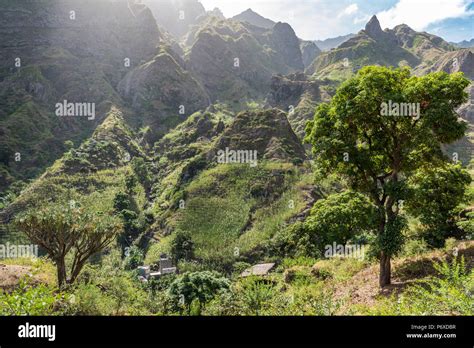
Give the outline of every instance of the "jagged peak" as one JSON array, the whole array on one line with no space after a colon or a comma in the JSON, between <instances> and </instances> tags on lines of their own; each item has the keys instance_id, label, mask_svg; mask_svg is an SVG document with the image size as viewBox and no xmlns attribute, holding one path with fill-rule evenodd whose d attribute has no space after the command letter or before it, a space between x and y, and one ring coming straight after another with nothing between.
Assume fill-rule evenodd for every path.
<instances>
[{"instance_id":1,"label":"jagged peak","mask_svg":"<svg viewBox=\"0 0 474 348\"><path fill-rule=\"evenodd\" d=\"M373 15L369 21L367 23L365 27L365 31L369 36L376 37L380 35L383 31L380 25L380 23L376 15Z\"/></svg>"}]
</instances>

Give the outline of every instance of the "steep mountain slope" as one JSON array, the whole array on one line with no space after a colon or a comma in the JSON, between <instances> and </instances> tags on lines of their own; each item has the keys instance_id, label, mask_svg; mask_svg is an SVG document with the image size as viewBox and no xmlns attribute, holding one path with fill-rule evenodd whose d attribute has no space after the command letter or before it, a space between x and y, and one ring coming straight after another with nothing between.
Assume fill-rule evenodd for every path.
<instances>
[{"instance_id":1,"label":"steep mountain slope","mask_svg":"<svg viewBox=\"0 0 474 348\"><path fill-rule=\"evenodd\" d=\"M415 66L419 64L421 59L411 52L398 45L398 40L395 34L391 31L382 31L379 23L375 15L366 25L365 29L336 48L317 57L307 70L310 73L314 73L319 77L328 77L336 79L343 79L348 77L354 72L364 65L377 64L382 65L395 66L404 65Z\"/></svg>"},{"instance_id":2,"label":"steep mountain slope","mask_svg":"<svg viewBox=\"0 0 474 348\"><path fill-rule=\"evenodd\" d=\"M152 57L160 38L160 34L149 10L140 5L128 6L126 1L113 2L103 1L74 1L66 4L62 1L20 2L0 2L0 49L2 53L0 67L0 189L4 189L16 178L27 179L38 174L65 150L64 141L69 140L78 143L90 135L99 122L104 118L108 101L120 104L120 98L114 88L129 69L124 62L129 61L131 67ZM59 117L55 115L56 104L65 102L95 104L95 117Z\"/></svg>"},{"instance_id":3,"label":"steep mountain slope","mask_svg":"<svg viewBox=\"0 0 474 348\"><path fill-rule=\"evenodd\" d=\"M145 153L139 144L139 140L134 133L127 125L123 117L126 111L114 105L109 105L104 119L91 136L75 149L71 149L46 170L43 175L28 186L15 201L4 210L0 212L0 219L1 223L7 223L17 214L25 210L41 206L49 202L73 201L86 202L100 211L104 209L112 210L114 197L119 188L123 188L125 174L130 171L130 161L135 157L147 158ZM144 196L140 201L144 205Z\"/></svg>"},{"instance_id":4,"label":"steep mountain slope","mask_svg":"<svg viewBox=\"0 0 474 348\"><path fill-rule=\"evenodd\" d=\"M186 45L190 47L185 57L187 67L197 76L208 92L212 101L225 100L238 102L242 99L258 99L265 95L268 90L272 74L277 73L285 74L304 69L298 40L292 28L287 23L278 23L270 30L231 20L224 20L214 17L210 17L198 28L188 34Z\"/></svg>"},{"instance_id":5,"label":"steep mountain slope","mask_svg":"<svg viewBox=\"0 0 474 348\"><path fill-rule=\"evenodd\" d=\"M326 77L337 79L345 79L364 65L376 64L390 66L408 66L412 68L422 70L433 65L446 54L455 50L454 47L439 37L426 33L417 32L403 24L391 29L382 30L378 20L374 15L366 25L365 29L336 48L319 56L306 70L310 73L315 73L319 78Z\"/></svg>"},{"instance_id":6,"label":"steep mountain slope","mask_svg":"<svg viewBox=\"0 0 474 348\"><path fill-rule=\"evenodd\" d=\"M151 134L147 137L151 144L159 137L164 135L166 131L175 126L193 113L209 106L209 97L201 85L189 72L184 69L184 62L169 49L163 47L161 51L152 59L130 71L120 82L117 87L119 92L126 102L140 115L139 123L133 124L137 127L147 126L151 128Z\"/></svg>"},{"instance_id":7,"label":"steep mountain slope","mask_svg":"<svg viewBox=\"0 0 474 348\"><path fill-rule=\"evenodd\" d=\"M251 151L257 151L258 157L263 160L267 159L282 160L289 162L301 163L305 158L305 153L301 143L292 130L284 112L274 109L260 111L249 111L243 112L237 115L230 128L226 130L219 140L216 145L215 150L223 150L226 148Z\"/></svg>"},{"instance_id":8,"label":"steep mountain slope","mask_svg":"<svg viewBox=\"0 0 474 348\"><path fill-rule=\"evenodd\" d=\"M213 108L203 113L196 113L159 141L154 148L159 178L154 188L154 210L157 222L152 228L156 241L150 247L150 253L154 255L156 250L167 251L173 231L182 230L190 232L196 245L198 257L206 264L212 264L219 268L228 267L239 258L256 259L264 250L263 245L276 232L270 225L284 224L286 220L300 213L306 206L310 198L308 182L309 178L307 170L291 163L302 163L305 158L304 149L289 124L284 113L275 109L239 113L234 119L223 111ZM243 162L219 161L219 151L240 151L257 151L256 166Z\"/></svg>"},{"instance_id":9,"label":"steep mountain slope","mask_svg":"<svg viewBox=\"0 0 474 348\"><path fill-rule=\"evenodd\" d=\"M459 72L463 72L465 76L474 81L474 53L467 49L459 49L461 50L452 51L439 55L433 64L424 63L417 67L416 66L415 72L418 74L424 74L435 71L444 71L450 73Z\"/></svg>"},{"instance_id":10,"label":"steep mountain slope","mask_svg":"<svg viewBox=\"0 0 474 348\"><path fill-rule=\"evenodd\" d=\"M329 81L322 81L313 79L303 73L297 73L288 75L274 75L272 78L271 89L267 97L267 102L268 106L278 108L288 113L288 119L295 133L302 139L304 136L306 122L312 118L316 107L320 102L329 101L334 90L336 83Z\"/></svg>"},{"instance_id":11,"label":"steep mountain slope","mask_svg":"<svg viewBox=\"0 0 474 348\"><path fill-rule=\"evenodd\" d=\"M111 103L118 106L130 105L136 113L126 120L135 128L144 127L144 139L152 144L168 130L196 111L209 106L209 96L202 86L186 68L175 41L169 42L168 37L160 32L150 10L143 5L130 3L124 0L74 1L67 4L58 0L30 5L20 2L0 3L0 26L1 48L4 53L0 62L0 190L5 189L17 179L29 179L39 174L71 146L77 145L88 138L105 117ZM96 114L86 117L60 117L56 115L57 103L80 103L94 110ZM64 142L70 140L74 143L65 146Z\"/></svg>"},{"instance_id":12,"label":"steep mountain slope","mask_svg":"<svg viewBox=\"0 0 474 348\"><path fill-rule=\"evenodd\" d=\"M321 50L318 47L314 42L310 41L301 40L300 43L300 47L304 66L307 67L313 62L315 58L321 54Z\"/></svg>"}]
</instances>

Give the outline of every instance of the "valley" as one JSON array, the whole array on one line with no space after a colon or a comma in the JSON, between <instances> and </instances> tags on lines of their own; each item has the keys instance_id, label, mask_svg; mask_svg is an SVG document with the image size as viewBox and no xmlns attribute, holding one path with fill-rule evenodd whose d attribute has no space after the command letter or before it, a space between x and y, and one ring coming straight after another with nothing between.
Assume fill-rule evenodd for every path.
<instances>
[{"instance_id":1,"label":"valley","mask_svg":"<svg viewBox=\"0 0 474 348\"><path fill-rule=\"evenodd\" d=\"M219 8L209 10L199 0L74 0L0 1L0 244L39 245L37 258L0 258L0 315L465 315L473 315L474 265L473 101L474 48L455 45L434 34L414 30L404 23L383 30L377 16L372 16L359 32L325 40L302 40L290 24L271 19L250 9L229 18ZM177 271L148 280L139 273L139 267L149 267L156 273L165 254ZM269 274L244 277L243 272L258 264L275 264ZM12 306L14 295L38 299L36 305Z\"/></svg>"}]
</instances>

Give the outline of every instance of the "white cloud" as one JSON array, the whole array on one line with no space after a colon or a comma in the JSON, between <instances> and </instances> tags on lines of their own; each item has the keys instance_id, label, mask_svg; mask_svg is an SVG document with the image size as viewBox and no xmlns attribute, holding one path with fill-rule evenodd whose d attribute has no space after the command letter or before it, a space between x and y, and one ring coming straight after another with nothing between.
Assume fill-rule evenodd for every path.
<instances>
[{"instance_id":1,"label":"white cloud","mask_svg":"<svg viewBox=\"0 0 474 348\"><path fill-rule=\"evenodd\" d=\"M342 13L344 15L351 15L357 12L358 10L358 5L355 3L353 3L345 8Z\"/></svg>"},{"instance_id":2,"label":"white cloud","mask_svg":"<svg viewBox=\"0 0 474 348\"><path fill-rule=\"evenodd\" d=\"M466 8L466 4L464 0L400 0L394 7L376 14L381 24L382 28L392 28L397 25L404 23L416 30L424 30L429 25L448 18L456 18L465 16L469 14Z\"/></svg>"},{"instance_id":3,"label":"white cloud","mask_svg":"<svg viewBox=\"0 0 474 348\"><path fill-rule=\"evenodd\" d=\"M371 16L369 15L362 15L362 16L354 18L353 23L356 24L364 24L368 22L370 20Z\"/></svg>"}]
</instances>

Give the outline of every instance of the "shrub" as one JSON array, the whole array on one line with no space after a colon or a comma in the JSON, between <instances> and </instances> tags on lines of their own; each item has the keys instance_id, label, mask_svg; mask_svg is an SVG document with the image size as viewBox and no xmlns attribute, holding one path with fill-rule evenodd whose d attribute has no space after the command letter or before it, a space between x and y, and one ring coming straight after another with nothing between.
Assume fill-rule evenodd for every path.
<instances>
[{"instance_id":1,"label":"shrub","mask_svg":"<svg viewBox=\"0 0 474 348\"><path fill-rule=\"evenodd\" d=\"M55 312L55 305L59 303L61 296L55 293L55 289L49 286L42 284L33 284L30 277L26 276L20 280L18 287L10 293L0 293L0 315L26 316L53 315Z\"/></svg>"},{"instance_id":2,"label":"shrub","mask_svg":"<svg viewBox=\"0 0 474 348\"><path fill-rule=\"evenodd\" d=\"M437 276L423 280L418 284L408 288L397 300L394 296L385 300L377 307L369 311L369 314L408 315L474 315L474 270L469 271L465 264L464 257L460 259L454 258L450 263L446 261L435 263L434 267L437 272Z\"/></svg>"},{"instance_id":3,"label":"shrub","mask_svg":"<svg viewBox=\"0 0 474 348\"><path fill-rule=\"evenodd\" d=\"M137 268L138 266L143 265L144 257L143 251L139 248L137 246L133 246L128 249L126 253L126 257L124 260L124 268L127 270L133 270Z\"/></svg>"},{"instance_id":4,"label":"shrub","mask_svg":"<svg viewBox=\"0 0 474 348\"><path fill-rule=\"evenodd\" d=\"M335 315L342 306L342 301L334 299L333 293L333 289L326 289L321 287L323 286L319 284L309 287L304 287L298 290L293 294L291 302L287 309L290 315L311 315L326 316Z\"/></svg>"},{"instance_id":5,"label":"shrub","mask_svg":"<svg viewBox=\"0 0 474 348\"><path fill-rule=\"evenodd\" d=\"M220 276L217 272L204 271L200 272L187 273L174 280L169 289L168 293L177 308L181 310L184 308L189 315L191 313L193 302L197 303L196 313L200 314L203 307L210 301L220 292L229 289L230 285L229 280Z\"/></svg>"},{"instance_id":6,"label":"shrub","mask_svg":"<svg viewBox=\"0 0 474 348\"><path fill-rule=\"evenodd\" d=\"M457 244L457 242L455 238L447 238L445 242L445 246L444 248L446 252L451 253L453 252Z\"/></svg>"},{"instance_id":7,"label":"shrub","mask_svg":"<svg viewBox=\"0 0 474 348\"><path fill-rule=\"evenodd\" d=\"M427 244L424 239L409 239L404 245L402 253L403 256L413 256L418 255L424 253L429 249Z\"/></svg>"},{"instance_id":8,"label":"shrub","mask_svg":"<svg viewBox=\"0 0 474 348\"><path fill-rule=\"evenodd\" d=\"M235 262L232 267L233 268L233 272L238 275L239 274L240 274L246 269L252 266L251 265L251 264L246 262L238 261L239 262Z\"/></svg>"},{"instance_id":9,"label":"shrub","mask_svg":"<svg viewBox=\"0 0 474 348\"><path fill-rule=\"evenodd\" d=\"M113 311L112 310L113 305L111 299L106 296L97 285L81 283L77 285L77 286L68 299L69 304L66 311L66 314L73 315L111 315Z\"/></svg>"},{"instance_id":10,"label":"shrub","mask_svg":"<svg viewBox=\"0 0 474 348\"><path fill-rule=\"evenodd\" d=\"M295 286L304 286L308 285L314 281L313 271L310 267L306 266L295 266L285 270L283 275L285 283L290 283Z\"/></svg>"},{"instance_id":11,"label":"shrub","mask_svg":"<svg viewBox=\"0 0 474 348\"><path fill-rule=\"evenodd\" d=\"M189 232L182 231L178 230L175 235L171 242L171 253L175 261L183 260L187 261L191 260L194 256L194 243L191 236Z\"/></svg>"},{"instance_id":12,"label":"shrub","mask_svg":"<svg viewBox=\"0 0 474 348\"><path fill-rule=\"evenodd\" d=\"M260 315L262 312L270 307L270 301L274 296L276 291L273 284L264 282L261 278L250 276L252 277L243 278L239 284L237 293L243 307L244 314L249 315Z\"/></svg>"}]
</instances>

